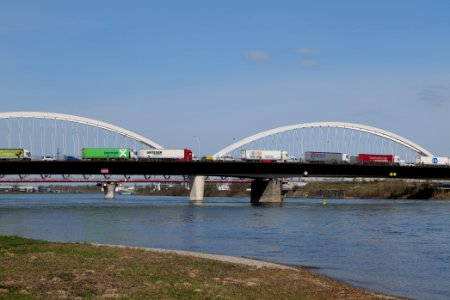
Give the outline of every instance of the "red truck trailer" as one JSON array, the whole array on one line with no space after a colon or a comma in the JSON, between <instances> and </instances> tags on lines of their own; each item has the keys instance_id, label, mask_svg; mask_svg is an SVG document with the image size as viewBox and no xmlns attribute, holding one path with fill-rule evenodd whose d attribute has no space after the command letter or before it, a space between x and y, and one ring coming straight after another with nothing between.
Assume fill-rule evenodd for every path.
<instances>
[{"instance_id":1,"label":"red truck trailer","mask_svg":"<svg viewBox=\"0 0 450 300\"><path fill-rule=\"evenodd\" d=\"M363 164L390 164L399 163L399 159L398 156L391 155L385 154L359 154L358 157L358 163Z\"/></svg>"}]
</instances>

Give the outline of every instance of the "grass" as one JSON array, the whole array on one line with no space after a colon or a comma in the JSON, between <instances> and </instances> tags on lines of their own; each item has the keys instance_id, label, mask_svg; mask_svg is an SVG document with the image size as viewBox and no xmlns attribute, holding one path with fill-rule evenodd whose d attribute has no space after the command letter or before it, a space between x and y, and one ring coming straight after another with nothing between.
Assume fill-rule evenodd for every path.
<instances>
[{"instance_id":1,"label":"grass","mask_svg":"<svg viewBox=\"0 0 450 300\"><path fill-rule=\"evenodd\" d=\"M389 297L369 292L299 269L288 269L260 268L170 253L164 253L133 249L74 243L56 243L22 238L14 236L0 236L0 299L189 299L346 299L350 298L361 299L384 299Z\"/></svg>"}]
</instances>

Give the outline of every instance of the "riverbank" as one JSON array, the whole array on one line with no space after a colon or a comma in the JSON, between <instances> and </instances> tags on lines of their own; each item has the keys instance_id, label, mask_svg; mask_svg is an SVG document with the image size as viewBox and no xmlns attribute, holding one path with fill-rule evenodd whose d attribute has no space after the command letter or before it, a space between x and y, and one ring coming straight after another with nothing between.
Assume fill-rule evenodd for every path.
<instances>
[{"instance_id":1,"label":"riverbank","mask_svg":"<svg viewBox=\"0 0 450 300\"><path fill-rule=\"evenodd\" d=\"M359 299L399 299L393 297L353 287L332 279L312 273L303 268L291 267L234 257L177 251L72 243L58 243L7 236L0 236L0 299L18 298L23 299L47 298L70 299L98 298L183 299Z\"/></svg>"},{"instance_id":2,"label":"riverbank","mask_svg":"<svg viewBox=\"0 0 450 300\"><path fill-rule=\"evenodd\" d=\"M305 182L301 185L286 185L285 194L286 198L303 198L307 199L316 198L335 198L382 199L407 199L430 200L450 200L450 190L441 188L426 182L417 182L395 179L387 180L361 181L309 181ZM218 190L215 184L205 184L205 197L250 197L250 184L246 183L236 183L230 184L228 190ZM153 190L150 188L141 188L137 189L136 194L158 196L189 196L189 190L181 186L176 186L169 189Z\"/></svg>"},{"instance_id":3,"label":"riverbank","mask_svg":"<svg viewBox=\"0 0 450 300\"><path fill-rule=\"evenodd\" d=\"M310 182L304 186L299 188L294 188L288 191L286 196L292 198L348 198L371 199L406 199L429 200L450 200L450 194L449 190L442 189L429 183L419 182L415 182L400 180L376 180L378 181L360 182L335 182L331 181L315 182Z\"/></svg>"}]
</instances>

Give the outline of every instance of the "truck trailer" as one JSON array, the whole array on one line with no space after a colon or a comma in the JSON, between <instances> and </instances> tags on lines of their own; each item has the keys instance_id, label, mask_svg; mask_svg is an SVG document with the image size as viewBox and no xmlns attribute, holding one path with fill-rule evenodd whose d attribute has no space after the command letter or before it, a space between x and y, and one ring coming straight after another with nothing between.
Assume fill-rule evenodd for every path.
<instances>
[{"instance_id":1,"label":"truck trailer","mask_svg":"<svg viewBox=\"0 0 450 300\"><path fill-rule=\"evenodd\" d=\"M31 152L25 149L21 148L4 148L0 149L0 159L5 160L31 160Z\"/></svg>"},{"instance_id":2,"label":"truck trailer","mask_svg":"<svg viewBox=\"0 0 450 300\"><path fill-rule=\"evenodd\" d=\"M327 152L318 152L308 151L304 153L304 159L306 162L313 163L349 163L349 158L348 154L343 153Z\"/></svg>"},{"instance_id":3,"label":"truck trailer","mask_svg":"<svg viewBox=\"0 0 450 300\"><path fill-rule=\"evenodd\" d=\"M85 160L103 159L108 160L118 160L125 159L123 160L133 159L137 158L136 154L133 150L126 148L82 148L82 159Z\"/></svg>"},{"instance_id":4,"label":"truck trailer","mask_svg":"<svg viewBox=\"0 0 450 300\"><path fill-rule=\"evenodd\" d=\"M188 149L140 149L137 154L139 160L172 160L193 161L192 150Z\"/></svg>"},{"instance_id":5,"label":"truck trailer","mask_svg":"<svg viewBox=\"0 0 450 300\"><path fill-rule=\"evenodd\" d=\"M448 166L450 165L450 161L449 157L442 157L424 156L420 156L416 158L416 164L421 165L429 165L444 166Z\"/></svg>"},{"instance_id":6,"label":"truck trailer","mask_svg":"<svg viewBox=\"0 0 450 300\"><path fill-rule=\"evenodd\" d=\"M287 151L273 150L242 150L241 153L241 160L244 161L255 161L280 162L284 162L288 160L289 158Z\"/></svg>"},{"instance_id":7,"label":"truck trailer","mask_svg":"<svg viewBox=\"0 0 450 300\"><path fill-rule=\"evenodd\" d=\"M357 159L358 163L363 164L385 164L389 165L396 164L400 164L400 159L398 156L385 154L359 154Z\"/></svg>"}]
</instances>

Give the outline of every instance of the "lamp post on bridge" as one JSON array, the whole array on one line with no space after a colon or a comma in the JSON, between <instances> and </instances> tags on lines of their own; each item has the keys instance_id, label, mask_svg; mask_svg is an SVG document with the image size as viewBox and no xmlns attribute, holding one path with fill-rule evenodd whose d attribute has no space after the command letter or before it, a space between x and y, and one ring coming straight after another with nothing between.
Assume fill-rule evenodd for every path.
<instances>
[{"instance_id":1,"label":"lamp post on bridge","mask_svg":"<svg viewBox=\"0 0 450 300\"><path fill-rule=\"evenodd\" d=\"M195 140L196 138L197 147L197 151L198 151L196 156L199 157L200 155L200 142L198 136L194 136Z\"/></svg>"}]
</instances>

